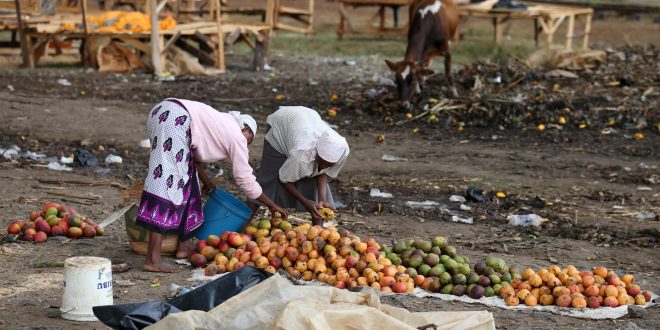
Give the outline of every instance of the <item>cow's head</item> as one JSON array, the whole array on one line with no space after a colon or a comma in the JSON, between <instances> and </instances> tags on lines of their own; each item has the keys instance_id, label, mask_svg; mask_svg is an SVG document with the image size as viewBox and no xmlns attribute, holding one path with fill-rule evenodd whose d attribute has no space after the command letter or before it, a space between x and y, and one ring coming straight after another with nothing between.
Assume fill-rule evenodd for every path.
<instances>
[{"instance_id":1,"label":"cow's head","mask_svg":"<svg viewBox=\"0 0 660 330\"><path fill-rule=\"evenodd\" d=\"M417 64L411 61L406 61L392 62L388 60L384 60L391 70L395 72L395 80L397 87L399 98L405 108L409 109L411 106L411 99L415 92L419 90L419 79L423 76L433 74L433 71L417 65Z\"/></svg>"}]
</instances>

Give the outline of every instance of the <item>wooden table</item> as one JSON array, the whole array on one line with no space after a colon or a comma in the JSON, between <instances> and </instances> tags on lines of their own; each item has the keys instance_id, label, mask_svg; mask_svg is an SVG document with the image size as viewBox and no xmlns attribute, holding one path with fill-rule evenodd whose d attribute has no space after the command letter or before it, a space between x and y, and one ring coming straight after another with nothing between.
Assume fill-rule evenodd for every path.
<instances>
[{"instance_id":1,"label":"wooden table","mask_svg":"<svg viewBox=\"0 0 660 330\"><path fill-rule=\"evenodd\" d=\"M408 6L413 0L339 0L339 9L340 19L337 33L340 40L343 39L344 34L360 34L377 35L381 36L386 35L402 35L406 33L408 26L408 22L402 27L395 26L390 28L385 27L385 11L386 7L397 6ZM347 7L359 8L360 7L378 7L377 11L368 21L365 25L361 26L356 25L348 13ZM378 27L374 26L377 20L379 20ZM346 30L345 25L348 25L348 30Z\"/></svg>"},{"instance_id":2,"label":"wooden table","mask_svg":"<svg viewBox=\"0 0 660 330\"><path fill-rule=\"evenodd\" d=\"M459 6L459 11L461 18L461 24L464 24L468 18L473 17L492 19L494 30L494 41L498 44L502 43L503 24L511 20L519 19L528 20L530 19L534 21L534 31L535 41L537 45L539 32L543 33L545 37L545 44L547 48L553 44L554 35L564 21L568 22L566 37L565 47L571 49L573 44L573 39L583 37L582 44L582 48L587 48L591 29L591 21L593 12L592 8L553 5L528 2L523 2L529 6L525 10L495 9L489 8L487 4L467 5ZM580 33L575 33L575 27L576 19L580 16L584 16L585 20L584 30Z\"/></svg>"}]
</instances>

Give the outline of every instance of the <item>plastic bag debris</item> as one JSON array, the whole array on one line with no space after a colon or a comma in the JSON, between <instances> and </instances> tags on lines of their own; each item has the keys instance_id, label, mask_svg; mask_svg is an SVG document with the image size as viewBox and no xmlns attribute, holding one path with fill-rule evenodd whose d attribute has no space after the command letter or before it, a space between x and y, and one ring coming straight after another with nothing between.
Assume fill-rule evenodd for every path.
<instances>
[{"instance_id":1,"label":"plastic bag debris","mask_svg":"<svg viewBox=\"0 0 660 330\"><path fill-rule=\"evenodd\" d=\"M2 153L3 158L7 159L8 160L19 158L19 154L17 150L15 149L9 148L11 149L4 150Z\"/></svg>"},{"instance_id":2,"label":"plastic bag debris","mask_svg":"<svg viewBox=\"0 0 660 330\"><path fill-rule=\"evenodd\" d=\"M123 161L122 157L111 154L109 154L105 159L105 163L108 164L122 164Z\"/></svg>"},{"instance_id":3,"label":"plastic bag debris","mask_svg":"<svg viewBox=\"0 0 660 330\"><path fill-rule=\"evenodd\" d=\"M452 215L452 216L451 220L454 222L460 222L468 224L473 224L473 218L471 217L466 218L455 215Z\"/></svg>"},{"instance_id":4,"label":"plastic bag debris","mask_svg":"<svg viewBox=\"0 0 660 330\"><path fill-rule=\"evenodd\" d=\"M11 92L14 92L15 90L15 88L11 85L7 85L7 89Z\"/></svg>"},{"instance_id":5,"label":"plastic bag debris","mask_svg":"<svg viewBox=\"0 0 660 330\"><path fill-rule=\"evenodd\" d=\"M652 220L656 218L656 214L652 212L640 212L635 216L636 220L642 221L651 220Z\"/></svg>"},{"instance_id":6,"label":"plastic bag debris","mask_svg":"<svg viewBox=\"0 0 660 330\"><path fill-rule=\"evenodd\" d=\"M487 197L483 195L483 191L480 189L476 187L468 187L467 191L466 191L468 199L472 201L479 202L484 202L489 201Z\"/></svg>"},{"instance_id":7,"label":"plastic bag debris","mask_svg":"<svg viewBox=\"0 0 660 330\"><path fill-rule=\"evenodd\" d=\"M70 80L69 82L67 79L61 78L63 79L59 79L58 78L57 83L63 86L71 86Z\"/></svg>"},{"instance_id":8,"label":"plastic bag debris","mask_svg":"<svg viewBox=\"0 0 660 330\"><path fill-rule=\"evenodd\" d=\"M46 158L46 156L47 155L34 152L28 151L24 154L25 157L30 159L33 160L40 160Z\"/></svg>"},{"instance_id":9,"label":"plastic bag debris","mask_svg":"<svg viewBox=\"0 0 660 330\"><path fill-rule=\"evenodd\" d=\"M452 195L449 197L449 201L452 202L457 202L462 203L466 202L466 200L463 196L457 195Z\"/></svg>"},{"instance_id":10,"label":"plastic bag debris","mask_svg":"<svg viewBox=\"0 0 660 330\"><path fill-rule=\"evenodd\" d=\"M460 206L459 206L461 210L466 211L472 210L471 209L471 207L464 204L460 204Z\"/></svg>"},{"instance_id":11,"label":"plastic bag debris","mask_svg":"<svg viewBox=\"0 0 660 330\"><path fill-rule=\"evenodd\" d=\"M370 197L376 197L387 198L391 198L394 196L390 193L382 192L378 189L376 188L371 188L370 193Z\"/></svg>"},{"instance_id":12,"label":"plastic bag debris","mask_svg":"<svg viewBox=\"0 0 660 330\"><path fill-rule=\"evenodd\" d=\"M529 214L525 215L511 215L507 217L508 223L509 225L529 227L527 226L540 226L544 222L543 218L535 214Z\"/></svg>"},{"instance_id":13,"label":"plastic bag debris","mask_svg":"<svg viewBox=\"0 0 660 330\"><path fill-rule=\"evenodd\" d=\"M429 200L422 202L409 201L405 202L405 205L411 207L415 208L430 209L440 205L438 203L434 201L427 201Z\"/></svg>"},{"instance_id":14,"label":"plastic bag debris","mask_svg":"<svg viewBox=\"0 0 660 330\"><path fill-rule=\"evenodd\" d=\"M140 303L117 305L95 306L93 310L95 316L106 325L115 329L142 329L159 321L170 314L190 310L209 311L234 296L258 284L273 275L250 266L246 266L218 279L194 289L186 294L180 295L168 301L152 301Z\"/></svg>"},{"instance_id":15,"label":"plastic bag debris","mask_svg":"<svg viewBox=\"0 0 660 330\"><path fill-rule=\"evenodd\" d=\"M84 149L76 149L74 153L74 163L75 163L81 166L96 166L98 165L98 161L96 157L88 151Z\"/></svg>"},{"instance_id":16,"label":"plastic bag debris","mask_svg":"<svg viewBox=\"0 0 660 330\"><path fill-rule=\"evenodd\" d=\"M48 168L52 170L59 171L64 171L71 172L72 170L72 168L65 165L63 165L57 162L51 162L48 164Z\"/></svg>"},{"instance_id":17,"label":"plastic bag debris","mask_svg":"<svg viewBox=\"0 0 660 330\"><path fill-rule=\"evenodd\" d=\"M60 163L65 164L72 164L74 160L73 161L73 157L66 157L62 156L60 159Z\"/></svg>"},{"instance_id":18,"label":"plastic bag debris","mask_svg":"<svg viewBox=\"0 0 660 330\"><path fill-rule=\"evenodd\" d=\"M393 162L405 162L409 160L406 158L390 155L384 154L381 159L384 161Z\"/></svg>"},{"instance_id":19,"label":"plastic bag debris","mask_svg":"<svg viewBox=\"0 0 660 330\"><path fill-rule=\"evenodd\" d=\"M151 143L149 139L144 139L139 142L139 146L142 148L147 148L147 149L151 148Z\"/></svg>"}]
</instances>

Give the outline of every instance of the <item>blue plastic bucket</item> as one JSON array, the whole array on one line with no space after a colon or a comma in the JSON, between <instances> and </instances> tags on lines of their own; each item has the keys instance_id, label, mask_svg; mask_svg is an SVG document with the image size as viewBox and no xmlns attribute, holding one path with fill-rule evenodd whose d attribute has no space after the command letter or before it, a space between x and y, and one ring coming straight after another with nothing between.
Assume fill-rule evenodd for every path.
<instances>
[{"instance_id":1,"label":"blue plastic bucket","mask_svg":"<svg viewBox=\"0 0 660 330\"><path fill-rule=\"evenodd\" d=\"M242 229L245 224L252 217L252 211L246 204L224 190L216 188L210 195L203 209L204 217L204 222L196 237L201 240L206 239L210 234L219 235L226 231L232 231L236 232Z\"/></svg>"}]
</instances>

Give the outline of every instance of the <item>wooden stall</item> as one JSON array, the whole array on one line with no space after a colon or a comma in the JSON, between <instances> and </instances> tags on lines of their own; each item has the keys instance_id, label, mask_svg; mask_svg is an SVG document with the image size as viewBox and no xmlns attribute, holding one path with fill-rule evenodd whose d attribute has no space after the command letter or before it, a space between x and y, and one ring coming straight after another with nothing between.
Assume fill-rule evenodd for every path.
<instances>
[{"instance_id":1,"label":"wooden stall","mask_svg":"<svg viewBox=\"0 0 660 330\"><path fill-rule=\"evenodd\" d=\"M37 63L49 41L57 39L80 39L86 42L81 54L84 62L90 57L87 53L96 40L103 38L119 41L127 45L135 51L150 55L155 75L163 76L163 65L166 53L170 47L176 47L191 54L198 59L200 63L216 67L216 72L223 72L225 68L224 48L238 41L245 41L254 51L254 68L258 70L264 67L273 24L274 0L267 0L265 13L269 13L263 19L234 21L231 17L220 13L222 9L220 0L211 0L206 10L195 18L179 20L174 28L159 30L159 15L167 6L169 11L173 8L171 0L148 0L143 5L133 1L134 9L144 7L144 12L151 18L151 28L138 31L101 31L89 28L85 22L90 13L86 4L86 0L82 0L78 13L45 17L30 17L20 14L20 3L16 0L16 24L8 25L8 29L14 29L23 35L21 44L25 67L33 67ZM63 29L66 23L81 25L81 29Z\"/></svg>"},{"instance_id":2,"label":"wooden stall","mask_svg":"<svg viewBox=\"0 0 660 330\"><path fill-rule=\"evenodd\" d=\"M565 47L572 48L574 39L582 37L582 48L588 48L589 38L591 30L591 21L593 12L593 8L541 4L530 2L521 2L527 5L527 9L504 9L492 8L498 0L489 0L476 4L459 6L459 10L461 18L461 25L465 24L469 18L482 18L492 20L494 31L494 41L498 44L502 42L503 33L503 29L506 24L513 20L532 20L534 23L534 31L535 41L538 45L539 34L543 34L546 47L552 45L556 33L561 25L565 22L567 23ZM580 18L584 18L584 28L581 32L576 32L576 21Z\"/></svg>"},{"instance_id":3,"label":"wooden stall","mask_svg":"<svg viewBox=\"0 0 660 330\"><path fill-rule=\"evenodd\" d=\"M404 35L408 27L408 22L401 26L397 26L398 20L397 11L394 12L395 18L395 26L391 27L387 27L385 23L386 11L387 8L397 8L401 11L401 7L406 7L403 16L408 17L407 12L407 8L413 0L338 0L340 19L337 33L340 41L345 34L360 34L384 36L385 35ZM349 12L349 8L376 8L375 14L369 18L366 24L359 25Z\"/></svg>"}]
</instances>

